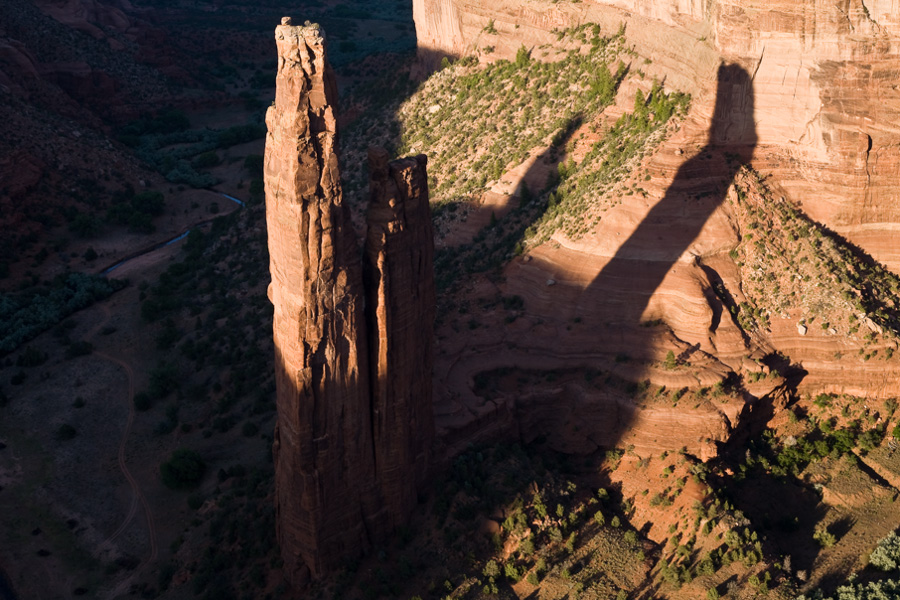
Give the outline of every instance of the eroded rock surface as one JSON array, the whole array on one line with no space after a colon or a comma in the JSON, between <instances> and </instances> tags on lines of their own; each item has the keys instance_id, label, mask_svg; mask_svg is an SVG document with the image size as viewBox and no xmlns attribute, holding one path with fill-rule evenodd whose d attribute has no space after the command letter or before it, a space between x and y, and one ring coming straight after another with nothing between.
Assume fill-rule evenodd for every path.
<instances>
[{"instance_id":1,"label":"eroded rock surface","mask_svg":"<svg viewBox=\"0 0 900 600\"><path fill-rule=\"evenodd\" d=\"M752 75L756 108L755 122L759 138L755 166L775 175L786 191L810 216L834 229L892 268L900 268L900 251L894 225L900 216L892 199L896 185L897 110L900 100L892 86L900 70L897 48L900 41L900 20L889 2L849 2L826 5L809 1L669 0L588 0L578 3L460 0L415 0L414 12L422 71L435 67L442 56L481 55L484 59L513 58L521 44L529 48L556 43L555 31L585 23L599 23L607 33L624 24L628 39L641 55L651 58L654 65L642 67L648 74L665 80L667 85L694 94L706 88L720 59L742 63Z\"/></svg>"},{"instance_id":2,"label":"eroded rock surface","mask_svg":"<svg viewBox=\"0 0 900 600\"><path fill-rule=\"evenodd\" d=\"M267 114L265 177L271 276L269 296L274 305L278 418L274 443L278 537L288 577L296 586L339 566L405 522L417 499L417 484L426 478L433 434L431 378L434 307L433 246L424 156L388 164L385 151L373 152L373 173L367 254L369 289L365 292L359 247L341 191L337 149L335 76L326 60L324 33L315 25L295 27L287 17L276 30L278 61L276 101ZM368 301L369 320L364 317L364 296Z\"/></svg>"},{"instance_id":3,"label":"eroded rock surface","mask_svg":"<svg viewBox=\"0 0 900 600\"><path fill-rule=\"evenodd\" d=\"M370 196L367 219L366 260L366 281L372 385L372 414L378 478L390 518L407 516L416 504L416 487L408 483L412 476L420 486L426 478L434 432L434 422L432 406L433 325L435 316L435 289L433 267L434 243L428 192L425 154L388 163L388 152L379 148L369 150Z\"/></svg>"},{"instance_id":4,"label":"eroded rock surface","mask_svg":"<svg viewBox=\"0 0 900 600\"><path fill-rule=\"evenodd\" d=\"M375 498L370 415L368 408L368 366L365 341L360 263L347 208L342 198L336 148L335 79L325 60L324 40L318 28L283 25L277 27L278 64L276 102L268 111L265 168L271 283L268 293L274 306L278 422L274 442L278 537L290 579L301 581L305 567L317 576L353 549L368 546L366 523L375 517L380 502Z\"/></svg>"},{"instance_id":5,"label":"eroded rock surface","mask_svg":"<svg viewBox=\"0 0 900 600\"><path fill-rule=\"evenodd\" d=\"M588 232L577 240L561 231L506 266L502 285L480 280L471 286L473 296L519 296L525 307L513 325L487 313L476 330L443 343L436 359L438 437L453 449L466 440L512 430L527 438L523 424L538 423L549 432L554 421L533 417L517 390L501 388L492 399L472 390L474 378L494 369L558 370L578 367L608 370L630 380L669 386L711 386L731 371L749 380L760 375L760 359L780 353L806 372L792 383L800 394L830 392L885 398L896 395L898 364L891 339L868 340L876 331L857 326L824 276L821 291L788 291L787 266L760 271L784 280L763 282L734 256L761 223L741 209L737 189L767 217L783 201L860 248L895 272L900 268L896 231L896 136L897 94L892 86L900 67L896 52L900 28L887 3L853 2L827 6L810 2L589 0L579 3L464 0L417 0L414 4L420 58L425 71L443 56L475 55L482 61L513 58L523 45L539 58L543 49L558 47L557 31L596 22L605 36L622 28L642 75L692 95L691 109L680 128L633 169L647 175L629 182L647 191L646 198L610 191L611 207ZM709 142L752 148L752 156L740 157L765 179L769 193L728 169L733 148L703 157ZM730 435L714 410L682 427L684 439L724 439ZM741 303L773 305L775 296L786 298L779 309L769 308L766 323L751 327L730 316ZM659 368L668 350L691 354L690 376L675 382L671 373ZM607 122L630 110L636 87L626 80ZM658 427L620 427L642 438L630 442L653 450ZM738 65L747 75L744 81L716 80L720 64ZM703 224L689 244L672 244L673 232ZM798 326L823 306L834 307L802 336ZM713 122L727 116L726 139L709 138ZM793 240L776 225L767 239L752 238L770 249L779 236ZM580 396L564 389L553 400L579 407ZM643 284L661 261L671 264L663 279ZM772 395L748 384L748 404ZM614 362L614 356L629 356L643 366ZM540 410L549 390L530 404ZM730 95L750 102L722 102ZM626 243L643 225L646 233ZM842 261L849 273L860 267ZM745 421L751 411L743 411L736 420ZM567 433L566 423L552 431ZM716 183L705 175L723 175Z\"/></svg>"}]
</instances>

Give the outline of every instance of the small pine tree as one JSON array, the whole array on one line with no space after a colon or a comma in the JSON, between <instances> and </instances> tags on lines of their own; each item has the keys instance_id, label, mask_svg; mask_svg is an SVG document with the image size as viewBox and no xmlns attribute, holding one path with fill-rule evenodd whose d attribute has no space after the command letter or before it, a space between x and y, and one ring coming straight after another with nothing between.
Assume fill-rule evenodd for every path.
<instances>
[{"instance_id":1,"label":"small pine tree","mask_svg":"<svg viewBox=\"0 0 900 600\"><path fill-rule=\"evenodd\" d=\"M674 352L670 350L666 355L665 364L665 368L668 370L673 370L676 366L676 361L675 357Z\"/></svg>"},{"instance_id":2,"label":"small pine tree","mask_svg":"<svg viewBox=\"0 0 900 600\"><path fill-rule=\"evenodd\" d=\"M518 49L515 61L516 66L521 69L527 67L530 61L530 54L527 48L523 45Z\"/></svg>"}]
</instances>

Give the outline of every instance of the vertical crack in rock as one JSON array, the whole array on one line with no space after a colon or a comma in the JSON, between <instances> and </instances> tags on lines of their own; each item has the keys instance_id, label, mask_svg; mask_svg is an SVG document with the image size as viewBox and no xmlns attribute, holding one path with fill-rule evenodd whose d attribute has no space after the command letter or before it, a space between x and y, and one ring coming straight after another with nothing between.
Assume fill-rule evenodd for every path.
<instances>
[{"instance_id":1,"label":"vertical crack in rock","mask_svg":"<svg viewBox=\"0 0 900 600\"><path fill-rule=\"evenodd\" d=\"M274 307L273 330L276 356L277 418L274 442L276 521L286 576L296 588L343 564L346 558L357 556L408 519L427 474L434 428L431 400L431 382L434 308L433 244L424 156L388 163L386 152L376 153L367 252L368 293L364 287L360 250L341 191L335 110L337 95L334 75L326 60L324 34L317 25L293 26L287 17L275 31L278 56L276 99L265 115L268 130L264 165L271 282L268 293ZM371 308L368 320L364 313L364 297Z\"/></svg>"},{"instance_id":2,"label":"vertical crack in rock","mask_svg":"<svg viewBox=\"0 0 900 600\"><path fill-rule=\"evenodd\" d=\"M382 148L369 149L370 197L368 210L365 266L372 391L372 423L375 441L375 459L380 487L390 515L403 517L411 512L417 501L416 487L408 484L413 475L419 488L424 483L434 434L432 407L433 326L435 315L435 292L433 272L433 232L428 193L425 154L388 163L388 153Z\"/></svg>"}]
</instances>

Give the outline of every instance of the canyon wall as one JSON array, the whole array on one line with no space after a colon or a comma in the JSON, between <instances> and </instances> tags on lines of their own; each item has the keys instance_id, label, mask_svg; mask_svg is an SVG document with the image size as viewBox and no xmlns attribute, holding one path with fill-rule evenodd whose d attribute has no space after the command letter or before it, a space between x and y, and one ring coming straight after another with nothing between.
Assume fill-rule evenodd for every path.
<instances>
[{"instance_id":1,"label":"canyon wall","mask_svg":"<svg viewBox=\"0 0 900 600\"><path fill-rule=\"evenodd\" d=\"M264 166L271 277L269 296L273 303L278 417L274 443L277 527L287 578L296 585L338 567L344 559L358 555L407 519L427 474L433 430L431 410L431 366L434 308L432 262L433 248L424 157L388 164L384 153L375 152L367 254L369 289L364 286L360 250L341 188L337 148L335 76L326 60L324 33L314 24L295 28L286 17L276 31L278 58L276 101L265 116L268 129Z\"/></svg>"},{"instance_id":2,"label":"canyon wall","mask_svg":"<svg viewBox=\"0 0 900 600\"><path fill-rule=\"evenodd\" d=\"M587 0L577 3L458 0L413 0L422 69L434 68L442 55L480 54L484 59L511 58L522 44L530 48L556 42L554 30L592 22L610 32L624 23L627 37L641 56L652 57L653 64L640 67L650 75L664 77L667 86L696 94L714 84L715 68L721 60L742 64L753 76L758 144L754 164L761 171L774 175L783 192L813 218L829 226L896 271L900 269L900 241L894 233L900 217L900 204L894 201L897 187L897 146L900 141L900 97L892 87L900 71L897 49L900 38L900 12L891 0L842 0L828 5L808 0L795 2L752 0ZM489 22L497 33L487 33Z\"/></svg>"},{"instance_id":3,"label":"canyon wall","mask_svg":"<svg viewBox=\"0 0 900 600\"><path fill-rule=\"evenodd\" d=\"M756 387L766 358L788 357L795 370L786 386L806 395L830 392L884 398L898 394L894 338L867 343L871 331L850 326L867 315L854 308L839 314L840 322L819 318L814 329L805 325L820 304L839 306L841 296L815 290L794 295L762 326L746 327L730 316L717 294L724 289L738 305L752 294L777 295L778 284L760 283L736 255L742 240L753 236L758 223L738 214L737 184L754 203L763 197L747 178L731 170L735 147L709 152L710 141L752 150L740 159L760 174L775 201L784 201L839 235L896 272L900 272L900 205L897 201L900 96L893 87L900 70L898 13L893 2L843 0L832 4L752 0L590 0L568 3L544 1L414 0L421 73L436 68L443 56L476 56L483 62L514 58L523 44L540 61L579 46L556 35L563 29L596 22L607 36L623 27L631 53L629 75L614 105L572 137L605 131L617 116L632 109L637 88L646 93L654 79L692 96L691 108L679 127L597 204L609 207L583 237L570 237L561 231L507 265L497 292L523 299L524 308L514 326L484 314L476 331L442 344L436 360L438 436L451 454L473 440L489 440L504 432L524 441L539 434L566 451L628 442L647 451L679 442L658 425L672 420L665 405L645 414L569 383L545 384L527 397L502 377L493 392L478 391L475 384L505 369L547 373L579 368L609 371L630 381L648 381L667 388L713 386L731 373L746 384L741 412L703 404L676 413L694 412L691 421L680 424L685 440L704 442L690 452L708 456L716 452L704 439L719 445L745 422L762 420L765 409L784 403L784 393ZM659 367L669 349L691 358L679 381ZM660 268L659 263L669 263L661 282L640 286L640 274ZM747 76L739 83L719 79L720 65L734 65ZM700 225L695 238L672 245L680 229ZM780 264L764 276L778 277L787 289L789 269ZM806 280L829 283L832 274L822 270L805 275ZM609 268L625 247L629 259L619 271ZM479 279L470 289L481 291L495 285ZM593 422L565 416L587 414L591 406ZM731 120L721 132L712 126L724 117ZM789 234L775 226L770 241ZM844 259L841 264L851 273L859 267ZM643 189L643 196L628 192L629 186ZM618 363L619 355L637 363Z\"/></svg>"}]
</instances>

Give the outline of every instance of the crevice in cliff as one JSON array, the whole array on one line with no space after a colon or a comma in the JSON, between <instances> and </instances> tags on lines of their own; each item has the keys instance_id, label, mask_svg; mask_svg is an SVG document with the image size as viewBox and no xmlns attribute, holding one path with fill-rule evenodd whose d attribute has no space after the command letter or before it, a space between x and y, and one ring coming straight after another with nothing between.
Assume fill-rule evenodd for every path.
<instances>
[{"instance_id":1,"label":"crevice in cliff","mask_svg":"<svg viewBox=\"0 0 900 600\"><path fill-rule=\"evenodd\" d=\"M864 162L864 166L866 174L866 194L868 197L871 181L871 175L869 165L869 160L871 155L871 151L873 146L873 141L871 136L867 134L863 133L866 137L867 142L867 146L865 152Z\"/></svg>"}]
</instances>

